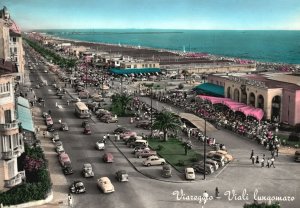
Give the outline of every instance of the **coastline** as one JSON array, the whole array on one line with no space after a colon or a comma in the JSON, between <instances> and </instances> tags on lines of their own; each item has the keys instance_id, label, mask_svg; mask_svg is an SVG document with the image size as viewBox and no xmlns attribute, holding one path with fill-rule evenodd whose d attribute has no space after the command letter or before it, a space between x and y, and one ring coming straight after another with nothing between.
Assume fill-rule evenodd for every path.
<instances>
[{"instance_id":1,"label":"coastline","mask_svg":"<svg viewBox=\"0 0 300 208\"><path fill-rule=\"evenodd\" d=\"M85 41L81 40L68 38L64 38L52 35L45 33L47 37L48 36L58 41L67 41L72 43L77 46L83 46L92 48L97 50L104 51L110 53L115 53L122 54L122 51L128 51L125 49L137 50L141 51L142 50L150 51L156 53L166 53L163 55L175 56L176 60L176 57L180 57L184 58L190 54L206 54L206 58L211 61L222 60L234 61L237 60L246 60L255 64L259 66L270 68L274 67L285 66L291 67L295 69L300 69L300 63L298 64L293 64L281 62L274 62L260 61L248 59L244 59L239 57L232 57L212 54L208 53L200 52L185 52L176 50L172 50L161 48L142 47L133 45L119 44L100 42ZM102 47L108 48L106 50L102 50ZM120 50L113 50L111 49L115 49L117 48L122 49Z\"/></svg>"}]
</instances>

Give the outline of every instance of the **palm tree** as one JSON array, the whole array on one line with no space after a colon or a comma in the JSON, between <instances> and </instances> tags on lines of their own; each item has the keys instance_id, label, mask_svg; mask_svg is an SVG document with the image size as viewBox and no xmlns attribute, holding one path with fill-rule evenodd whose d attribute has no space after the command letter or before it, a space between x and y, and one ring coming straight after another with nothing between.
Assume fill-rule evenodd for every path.
<instances>
[{"instance_id":1,"label":"palm tree","mask_svg":"<svg viewBox=\"0 0 300 208\"><path fill-rule=\"evenodd\" d=\"M126 111L126 109L132 98L132 97L129 96L123 93L124 94L116 94L112 96L112 105L113 109L116 109L113 111L117 111L114 113L121 115L125 115Z\"/></svg>"},{"instance_id":2,"label":"palm tree","mask_svg":"<svg viewBox=\"0 0 300 208\"><path fill-rule=\"evenodd\" d=\"M174 131L181 127L181 122L178 115L175 114L171 112L167 111L162 111L155 116L155 120L153 124L152 128L157 129L161 131L163 131L164 138L164 142L168 140L168 131Z\"/></svg>"}]
</instances>

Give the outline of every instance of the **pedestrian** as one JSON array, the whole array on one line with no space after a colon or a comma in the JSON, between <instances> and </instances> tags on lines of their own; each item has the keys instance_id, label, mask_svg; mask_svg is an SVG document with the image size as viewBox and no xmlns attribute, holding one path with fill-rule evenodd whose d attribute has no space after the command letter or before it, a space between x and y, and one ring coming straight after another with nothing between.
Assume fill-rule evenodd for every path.
<instances>
[{"instance_id":1,"label":"pedestrian","mask_svg":"<svg viewBox=\"0 0 300 208\"><path fill-rule=\"evenodd\" d=\"M203 194L203 199L206 201L209 197L209 196L206 190L205 190Z\"/></svg>"},{"instance_id":2,"label":"pedestrian","mask_svg":"<svg viewBox=\"0 0 300 208\"><path fill-rule=\"evenodd\" d=\"M70 102L68 99L67 104L69 107Z\"/></svg>"},{"instance_id":3,"label":"pedestrian","mask_svg":"<svg viewBox=\"0 0 300 208\"><path fill-rule=\"evenodd\" d=\"M250 155L250 159L252 159L254 155L254 150L252 150Z\"/></svg>"},{"instance_id":4,"label":"pedestrian","mask_svg":"<svg viewBox=\"0 0 300 208\"><path fill-rule=\"evenodd\" d=\"M73 207L73 200L71 195L69 192L68 197L68 205L71 207Z\"/></svg>"},{"instance_id":5,"label":"pedestrian","mask_svg":"<svg viewBox=\"0 0 300 208\"><path fill-rule=\"evenodd\" d=\"M276 150L275 148L276 152L276 157L278 157L278 155L279 149L277 145L276 146Z\"/></svg>"},{"instance_id":6,"label":"pedestrian","mask_svg":"<svg viewBox=\"0 0 300 208\"><path fill-rule=\"evenodd\" d=\"M110 139L110 134L108 134L106 135L107 139Z\"/></svg>"},{"instance_id":7,"label":"pedestrian","mask_svg":"<svg viewBox=\"0 0 300 208\"><path fill-rule=\"evenodd\" d=\"M45 138L46 134L45 130L43 133L43 137Z\"/></svg>"},{"instance_id":8,"label":"pedestrian","mask_svg":"<svg viewBox=\"0 0 300 208\"><path fill-rule=\"evenodd\" d=\"M275 168L274 162L275 160L273 156L271 159L271 162L270 167L273 166Z\"/></svg>"},{"instance_id":9,"label":"pedestrian","mask_svg":"<svg viewBox=\"0 0 300 208\"><path fill-rule=\"evenodd\" d=\"M259 156L256 156L256 162L254 163L259 164Z\"/></svg>"},{"instance_id":10,"label":"pedestrian","mask_svg":"<svg viewBox=\"0 0 300 208\"><path fill-rule=\"evenodd\" d=\"M51 110L48 110L48 114L51 115Z\"/></svg>"},{"instance_id":11,"label":"pedestrian","mask_svg":"<svg viewBox=\"0 0 300 208\"><path fill-rule=\"evenodd\" d=\"M265 167L264 166L265 159L263 157L261 160L261 168Z\"/></svg>"},{"instance_id":12,"label":"pedestrian","mask_svg":"<svg viewBox=\"0 0 300 208\"><path fill-rule=\"evenodd\" d=\"M41 131L40 130L40 127L38 125L37 127L37 132Z\"/></svg>"},{"instance_id":13,"label":"pedestrian","mask_svg":"<svg viewBox=\"0 0 300 208\"><path fill-rule=\"evenodd\" d=\"M267 162L266 168L267 166L269 169L270 165L270 159L268 157Z\"/></svg>"},{"instance_id":14,"label":"pedestrian","mask_svg":"<svg viewBox=\"0 0 300 208\"><path fill-rule=\"evenodd\" d=\"M55 104L57 108L58 106L57 101Z\"/></svg>"},{"instance_id":15,"label":"pedestrian","mask_svg":"<svg viewBox=\"0 0 300 208\"><path fill-rule=\"evenodd\" d=\"M263 154L263 158L265 161L265 154Z\"/></svg>"},{"instance_id":16,"label":"pedestrian","mask_svg":"<svg viewBox=\"0 0 300 208\"><path fill-rule=\"evenodd\" d=\"M275 153L272 149L271 154L272 159L273 158L275 154Z\"/></svg>"},{"instance_id":17,"label":"pedestrian","mask_svg":"<svg viewBox=\"0 0 300 208\"><path fill-rule=\"evenodd\" d=\"M62 120L60 119L58 121L60 125L62 122Z\"/></svg>"},{"instance_id":18,"label":"pedestrian","mask_svg":"<svg viewBox=\"0 0 300 208\"><path fill-rule=\"evenodd\" d=\"M219 192L218 187L216 187L215 192L215 198L219 198Z\"/></svg>"},{"instance_id":19,"label":"pedestrian","mask_svg":"<svg viewBox=\"0 0 300 208\"><path fill-rule=\"evenodd\" d=\"M255 162L255 156L253 154L252 159L252 163L254 166Z\"/></svg>"}]
</instances>

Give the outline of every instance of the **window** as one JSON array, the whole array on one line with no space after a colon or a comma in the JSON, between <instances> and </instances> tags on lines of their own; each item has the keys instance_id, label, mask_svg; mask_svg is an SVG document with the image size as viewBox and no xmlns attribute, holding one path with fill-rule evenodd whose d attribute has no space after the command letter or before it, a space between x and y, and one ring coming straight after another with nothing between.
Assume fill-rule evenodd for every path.
<instances>
[{"instance_id":1,"label":"window","mask_svg":"<svg viewBox=\"0 0 300 208\"><path fill-rule=\"evenodd\" d=\"M15 44L17 41L16 37L13 37L12 40Z\"/></svg>"},{"instance_id":2,"label":"window","mask_svg":"<svg viewBox=\"0 0 300 208\"><path fill-rule=\"evenodd\" d=\"M5 123L11 123L12 119L11 121L11 110L6 110L4 111L5 117Z\"/></svg>"},{"instance_id":3,"label":"window","mask_svg":"<svg viewBox=\"0 0 300 208\"><path fill-rule=\"evenodd\" d=\"M17 48L15 47L14 49L14 53L17 53Z\"/></svg>"},{"instance_id":4,"label":"window","mask_svg":"<svg viewBox=\"0 0 300 208\"><path fill-rule=\"evenodd\" d=\"M134 65L134 68L137 68L137 65Z\"/></svg>"},{"instance_id":5,"label":"window","mask_svg":"<svg viewBox=\"0 0 300 208\"><path fill-rule=\"evenodd\" d=\"M157 65L153 64L153 68L157 67L155 66Z\"/></svg>"}]
</instances>

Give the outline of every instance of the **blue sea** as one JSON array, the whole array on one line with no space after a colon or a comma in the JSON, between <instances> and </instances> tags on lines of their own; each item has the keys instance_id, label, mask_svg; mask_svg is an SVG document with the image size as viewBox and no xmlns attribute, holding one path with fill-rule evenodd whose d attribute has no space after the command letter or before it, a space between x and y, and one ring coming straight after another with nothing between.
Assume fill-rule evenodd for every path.
<instances>
[{"instance_id":1,"label":"blue sea","mask_svg":"<svg viewBox=\"0 0 300 208\"><path fill-rule=\"evenodd\" d=\"M273 30L263 31L246 30L244 31L236 30L232 31L228 30L183 30L127 29L95 29L87 30L81 29L79 30L69 29L67 30L47 30L41 31L58 37L83 41L115 44L139 46L144 47L158 48L172 50L191 52L200 52L223 56L254 60L262 62L272 62L294 64L300 64L300 31L277 31Z\"/></svg>"}]
</instances>

